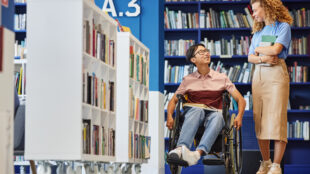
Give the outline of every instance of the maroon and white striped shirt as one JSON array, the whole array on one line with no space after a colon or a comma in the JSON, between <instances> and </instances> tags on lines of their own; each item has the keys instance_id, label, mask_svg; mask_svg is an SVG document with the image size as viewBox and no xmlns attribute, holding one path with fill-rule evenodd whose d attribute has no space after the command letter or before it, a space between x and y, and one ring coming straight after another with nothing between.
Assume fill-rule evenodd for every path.
<instances>
[{"instance_id":1,"label":"maroon and white striped shirt","mask_svg":"<svg viewBox=\"0 0 310 174\"><path fill-rule=\"evenodd\" d=\"M175 93L178 94L187 95L188 97L188 102L191 103L205 104L205 105L219 109L222 109L222 95L225 90L226 90L230 93L234 91L236 88L235 86L224 73L220 73L211 69L210 68L210 72L204 76L202 75L197 71L184 77L182 82Z\"/></svg>"}]
</instances>

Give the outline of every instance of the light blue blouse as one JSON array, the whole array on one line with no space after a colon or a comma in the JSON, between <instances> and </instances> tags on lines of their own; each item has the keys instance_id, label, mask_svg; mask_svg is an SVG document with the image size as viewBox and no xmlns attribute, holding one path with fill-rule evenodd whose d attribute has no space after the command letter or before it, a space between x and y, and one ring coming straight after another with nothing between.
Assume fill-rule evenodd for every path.
<instances>
[{"instance_id":1,"label":"light blue blouse","mask_svg":"<svg viewBox=\"0 0 310 174\"><path fill-rule=\"evenodd\" d=\"M254 54L256 53L254 51L256 47L258 47L260 42L263 35L270 35L277 36L275 43L279 43L283 45L284 46L282 50L278 56L280 58L286 59L288 54L289 48L291 41L291 29L289 24L284 22L280 22L276 21L274 24L268 25L264 27L261 31L255 33L252 38L251 43L249 50L249 55Z\"/></svg>"}]
</instances>

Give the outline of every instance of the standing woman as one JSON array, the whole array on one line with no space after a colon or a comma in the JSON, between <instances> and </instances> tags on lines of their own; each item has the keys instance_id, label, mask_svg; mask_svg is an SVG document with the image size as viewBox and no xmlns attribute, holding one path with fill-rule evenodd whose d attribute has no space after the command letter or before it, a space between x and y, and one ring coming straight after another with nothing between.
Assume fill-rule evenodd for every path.
<instances>
[{"instance_id":1,"label":"standing woman","mask_svg":"<svg viewBox=\"0 0 310 174\"><path fill-rule=\"evenodd\" d=\"M289 77L285 61L287 57L291 39L291 33L290 24L292 24L293 20L285 6L282 4L281 0L251 0L251 4L253 12L254 22L252 30L254 34L252 40L248 57L248 61L255 64L252 83L253 103L253 110L255 126L255 130L263 160L257 173L258 174L280 174L282 173L280 165L287 143L287 107L289 96ZM260 42L262 41L262 36L266 37L273 38L274 44L271 46L260 46ZM270 140L274 140L274 158L272 163L270 159Z\"/></svg>"}]
</instances>

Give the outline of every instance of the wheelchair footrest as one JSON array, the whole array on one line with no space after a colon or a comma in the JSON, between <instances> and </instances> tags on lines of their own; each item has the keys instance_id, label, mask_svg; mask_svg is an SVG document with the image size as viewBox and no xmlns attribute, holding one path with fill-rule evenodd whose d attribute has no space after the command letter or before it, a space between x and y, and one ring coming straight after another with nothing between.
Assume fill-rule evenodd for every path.
<instances>
[{"instance_id":1,"label":"wheelchair footrest","mask_svg":"<svg viewBox=\"0 0 310 174\"><path fill-rule=\"evenodd\" d=\"M208 165L224 165L225 164L223 159L204 159L202 162L203 164Z\"/></svg>"},{"instance_id":2,"label":"wheelchair footrest","mask_svg":"<svg viewBox=\"0 0 310 174\"><path fill-rule=\"evenodd\" d=\"M171 157L167 156L167 163L170 164L179 166L188 167L188 163L182 159L174 157Z\"/></svg>"}]
</instances>

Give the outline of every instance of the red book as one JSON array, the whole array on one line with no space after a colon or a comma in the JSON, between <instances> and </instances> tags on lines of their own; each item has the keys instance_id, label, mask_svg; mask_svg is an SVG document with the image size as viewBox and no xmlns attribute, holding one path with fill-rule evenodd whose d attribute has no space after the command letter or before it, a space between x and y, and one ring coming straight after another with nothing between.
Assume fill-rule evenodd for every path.
<instances>
[{"instance_id":1,"label":"red book","mask_svg":"<svg viewBox=\"0 0 310 174\"><path fill-rule=\"evenodd\" d=\"M253 12L250 5L248 5L247 8L248 8L251 15L253 15Z\"/></svg>"},{"instance_id":2,"label":"red book","mask_svg":"<svg viewBox=\"0 0 310 174\"><path fill-rule=\"evenodd\" d=\"M93 51L92 49L93 54L92 54L95 58L96 46L96 34L95 27L94 18L93 21L93 29L92 27L93 31L93 36L92 34L93 38L92 43L93 41L92 45Z\"/></svg>"}]
</instances>

